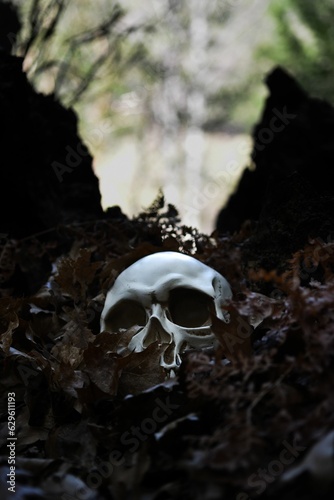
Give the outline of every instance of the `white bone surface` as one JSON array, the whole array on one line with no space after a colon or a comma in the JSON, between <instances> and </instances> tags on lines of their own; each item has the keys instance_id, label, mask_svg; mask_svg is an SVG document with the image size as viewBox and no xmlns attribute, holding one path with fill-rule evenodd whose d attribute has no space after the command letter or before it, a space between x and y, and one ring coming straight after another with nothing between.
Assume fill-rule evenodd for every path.
<instances>
[{"instance_id":1,"label":"white bone surface","mask_svg":"<svg viewBox=\"0 0 334 500\"><path fill-rule=\"evenodd\" d=\"M211 325L209 319L208 304L213 301L216 314L219 319L228 322L228 315L222 307L232 298L232 291L226 279L216 271L193 257L177 252L166 251L148 255L131 265L120 274L107 294L101 317L101 331L108 331L120 334L132 326L139 324L142 328L132 338L128 346L129 350L142 351L153 342L169 344L160 361L160 365L168 371L175 370L180 364L180 353L189 348L204 349L215 345L215 337L211 330Z\"/></svg>"}]
</instances>

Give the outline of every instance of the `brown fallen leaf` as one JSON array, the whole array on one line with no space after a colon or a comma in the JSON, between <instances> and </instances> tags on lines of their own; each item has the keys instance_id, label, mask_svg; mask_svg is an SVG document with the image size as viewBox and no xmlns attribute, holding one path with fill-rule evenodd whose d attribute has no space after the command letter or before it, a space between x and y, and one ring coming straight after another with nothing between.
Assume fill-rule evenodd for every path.
<instances>
[{"instance_id":1,"label":"brown fallen leaf","mask_svg":"<svg viewBox=\"0 0 334 500\"><path fill-rule=\"evenodd\" d=\"M137 394L153 386L163 382L166 378L166 373L159 363L160 357L168 346L167 344L159 344L159 342L154 342L147 347L144 351L131 353L127 356L122 358L121 362L122 366L122 373L119 385L119 394Z\"/></svg>"},{"instance_id":2,"label":"brown fallen leaf","mask_svg":"<svg viewBox=\"0 0 334 500\"><path fill-rule=\"evenodd\" d=\"M68 294L75 300L85 297L88 287L94 280L97 270L102 266L102 262L91 262L91 250L84 248L79 251L79 256L75 259L68 257L63 257L60 261L55 279L56 283L60 286L63 292Z\"/></svg>"},{"instance_id":3,"label":"brown fallen leaf","mask_svg":"<svg viewBox=\"0 0 334 500\"><path fill-rule=\"evenodd\" d=\"M12 338L14 330L19 326L19 320L17 316L18 315L14 315L16 316L14 320L9 321L9 323L6 331L0 335L0 349L7 355L8 355L10 348L12 344Z\"/></svg>"}]
</instances>

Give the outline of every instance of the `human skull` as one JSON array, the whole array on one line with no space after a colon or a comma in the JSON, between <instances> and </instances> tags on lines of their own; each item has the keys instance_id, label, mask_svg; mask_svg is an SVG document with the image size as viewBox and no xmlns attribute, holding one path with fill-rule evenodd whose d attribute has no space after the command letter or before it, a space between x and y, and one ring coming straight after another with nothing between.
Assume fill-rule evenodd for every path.
<instances>
[{"instance_id":1,"label":"human skull","mask_svg":"<svg viewBox=\"0 0 334 500\"><path fill-rule=\"evenodd\" d=\"M228 313L222 308L232 296L231 288L225 278L216 271L194 258L178 252L167 251L149 255L139 260L124 270L117 278L107 294L101 317L101 330L120 334L136 324L141 328L132 338L128 345L128 350L140 352L157 340L160 344L169 344L160 358L160 364L169 374L177 369L181 362L180 353L190 348L205 349L215 345L216 339L211 329L209 306L213 303L217 317L227 323L229 320Z\"/></svg>"}]
</instances>

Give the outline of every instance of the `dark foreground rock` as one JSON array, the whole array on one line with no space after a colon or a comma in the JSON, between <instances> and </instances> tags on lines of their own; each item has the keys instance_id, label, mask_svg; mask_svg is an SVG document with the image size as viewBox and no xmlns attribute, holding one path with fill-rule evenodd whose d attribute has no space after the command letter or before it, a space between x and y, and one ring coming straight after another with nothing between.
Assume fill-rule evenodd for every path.
<instances>
[{"instance_id":1,"label":"dark foreground rock","mask_svg":"<svg viewBox=\"0 0 334 500\"><path fill-rule=\"evenodd\" d=\"M93 171L92 164L92 157L78 134L77 117L73 109L65 109L53 96L37 93L31 85L22 69L23 59L9 55L4 49L0 54L0 232L10 238L21 238L50 229L58 225L100 218L103 213L100 202L98 180Z\"/></svg>"},{"instance_id":2,"label":"dark foreground rock","mask_svg":"<svg viewBox=\"0 0 334 500\"><path fill-rule=\"evenodd\" d=\"M23 70L23 58L11 55L12 45L21 26L16 10L12 5L0 2L0 247L1 251L0 268L0 286L17 296L36 292L46 282L56 258L67 250L73 240L73 236L66 235L58 228L102 218L104 214L100 202L101 198L98 181L92 167L92 157L78 134L78 119L73 109L67 109L52 95L44 95L35 91ZM21 240L20 251L15 246L15 240ZM43 246L42 242L48 242L48 246Z\"/></svg>"},{"instance_id":3,"label":"dark foreground rock","mask_svg":"<svg viewBox=\"0 0 334 500\"><path fill-rule=\"evenodd\" d=\"M244 248L246 261L255 262L258 266L272 269L281 265L295 251L301 248L311 238L320 237L324 243L330 242L333 235L334 221L334 109L328 102L309 96L295 80L284 69L277 67L267 76L266 81L269 92L261 119L253 131L253 144L252 159L256 169L246 169L235 192L218 216L216 225L220 232L237 232L245 221L252 221L254 229L252 235Z\"/></svg>"}]
</instances>

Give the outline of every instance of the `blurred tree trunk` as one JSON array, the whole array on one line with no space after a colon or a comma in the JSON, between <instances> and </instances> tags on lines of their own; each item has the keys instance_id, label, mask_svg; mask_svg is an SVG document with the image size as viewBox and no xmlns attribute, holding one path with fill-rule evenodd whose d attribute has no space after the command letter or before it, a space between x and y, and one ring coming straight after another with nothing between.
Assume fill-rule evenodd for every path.
<instances>
[{"instance_id":1,"label":"blurred tree trunk","mask_svg":"<svg viewBox=\"0 0 334 500\"><path fill-rule=\"evenodd\" d=\"M187 206L193 206L193 198L200 193L202 183L204 152L204 137L203 126L206 116L206 110L205 79L207 76L207 53L209 41L209 22L208 18L209 10L206 4L200 0L191 0L189 14L190 14L189 33L189 57L188 55L189 72L191 87L187 96L187 112L188 120L186 132L184 140L185 164L184 179L186 183L191 183L191 189L185 189L182 199L182 203ZM196 226L198 221L194 220L191 225Z\"/></svg>"}]
</instances>

